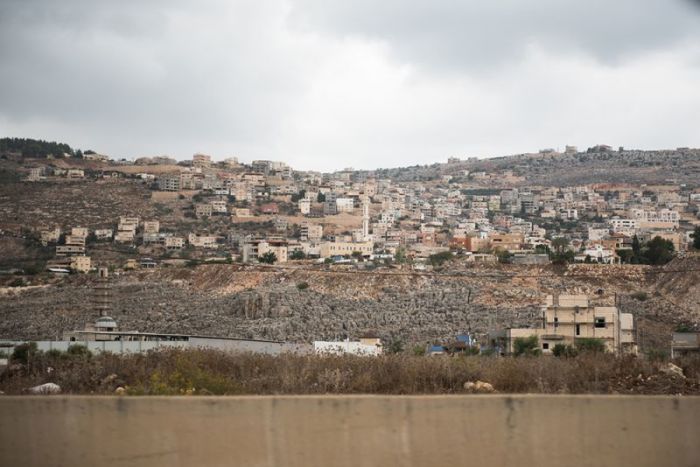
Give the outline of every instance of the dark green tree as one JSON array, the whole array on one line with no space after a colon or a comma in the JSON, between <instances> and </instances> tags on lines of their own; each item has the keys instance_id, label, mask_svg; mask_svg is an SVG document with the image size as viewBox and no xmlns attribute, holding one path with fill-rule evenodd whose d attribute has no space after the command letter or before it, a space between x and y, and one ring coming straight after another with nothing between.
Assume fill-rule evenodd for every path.
<instances>
[{"instance_id":1,"label":"dark green tree","mask_svg":"<svg viewBox=\"0 0 700 467\"><path fill-rule=\"evenodd\" d=\"M540 355L541 351L539 348L539 340L537 336L533 335L528 337L519 337L514 339L513 344L513 354L516 356L533 356Z\"/></svg>"},{"instance_id":2,"label":"dark green tree","mask_svg":"<svg viewBox=\"0 0 700 467\"><path fill-rule=\"evenodd\" d=\"M277 260L278 259L275 253L271 251L269 251L258 257L259 262L267 264L274 264Z\"/></svg>"},{"instance_id":3,"label":"dark green tree","mask_svg":"<svg viewBox=\"0 0 700 467\"><path fill-rule=\"evenodd\" d=\"M693 239L693 248L699 250L700 250L700 226L696 226L693 233L692 232L691 236Z\"/></svg>"},{"instance_id":4,"label":"dark green tree","mask_svg":"<svg viewBox=\"0 0 700 467\"><path fill-rule=\"evenodd\" d=\"M674 255L674 245L670 240L666 240L656 235L653 239L646 243L642 251L643 256L648 264L657 265L662 265L667 263L673 259Z\"/></svg>"}]
</instances>

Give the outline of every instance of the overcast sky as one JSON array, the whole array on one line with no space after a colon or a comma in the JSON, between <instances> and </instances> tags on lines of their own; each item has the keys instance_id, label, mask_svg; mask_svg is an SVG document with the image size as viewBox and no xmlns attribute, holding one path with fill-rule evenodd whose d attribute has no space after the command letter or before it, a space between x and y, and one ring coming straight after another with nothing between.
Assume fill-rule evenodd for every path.
<instances>
[{"instance_id":1,"label":"overcast sky","mask_svg":"<svg viewBox=\"0 0 700 467\"><path fill-rule=\"evenodd\" d=\"M0 0L0 135L56 140L118 157L169 155L183 160L200 151L219 159L236 155L242 162L257 159L284 160L301 169L376 168L439 162L450 156L498 156L572 144L584 149L597 143L648 149L700 145L700 8L691 0L231 0L76 1Z\"/></svg>"}]
</instances>

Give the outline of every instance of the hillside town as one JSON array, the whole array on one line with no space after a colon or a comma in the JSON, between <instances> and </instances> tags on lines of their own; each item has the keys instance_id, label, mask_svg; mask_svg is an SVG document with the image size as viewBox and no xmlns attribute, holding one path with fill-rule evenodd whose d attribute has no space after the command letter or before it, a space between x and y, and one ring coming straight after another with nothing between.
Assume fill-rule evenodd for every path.
<instances>
[{"instance_id":1,"label":"hillside town","mask_svg":"<svg viewBox=\"0 0 700 467\"><path fill-rule=\"evenodd\" d=\"M215 163L209 155L195 154L190 161L179 162L165 158L137 159L134 165L144 171L123 173L118 162L90 173L78 168L60 169L48 165L27 167L27 183L56 183L79 180L85 183L142 183L159 203L179 205L183 217L174 223L171 216L144 216L136 211L114 218L100 218L90 225L48 224L31 231L45 247L53 248L56 256L48 262L48 268L87 272L94 268L91 251L115 243L132 257L108 266L129 268L158 266L161 261L196 260L280 264L298 261L317 261L334 264L371 262L375 266L392 263L410 263L414 269L429 270L450 255L465 255L469 261L533 264L576 262L615 264L626 263L664 264L675 254L683 254L692 243L695 229L700 223L700 188L684 183L645 184L601 183L559 187L530 185L515 170L477 171L462 168L470 162L452 158L445 165L449 174L422 181L398 181L351 169L330 173L296 171L283 162L257 160L245 165L232 158ZM88 154L84 159L105 161L106 155ZM164 165L173 171L164 172L150 170ZM647 258L641 254L649 244L653 250Z\"/></svg>"},{"instance_id":2,"label":"hillside town","mask_svg":"<svg viewBox=\"0 0 700 467\"><path fill-rule=\"evenodd\" d=\"M89 336L94 318L121 322L108 339L131 340L133 331L164 342L194 336L317 344L319 348L361 349L362 339L382 339L386 348L416 344L429 355L476 349L503 354L514 353L513 342L536 335L541 353L595 336L612 352L631 353L671 349L672 331L696 331L695 297L687 289L675 295L659 294L676 276L656 276L653 268L694 260L700 239L700 186L678 177L676 160L685 160L685 172L696 170L700 151L686 148L669 151L628 151L601 145L579 152L576 147L486 160L453 157L440 164L373 171L346 169L328 173L296 170L281 161L222 159L199 153L182 162L164 156L116 160L93 151L78 152L62 144L63 155L5 151L0 162L14 177L0 200L4 282L8 295L4 338L61 339L67 331ZM561 186L556 183L536 183L543 163L554 173L575 161L592 166L613 161L637 177L644 170L646 183L598 182ZM108 274L115 297L106 310L94 305L92 288L99 288ZM558 301L575 303L577 311L566 324ZM518 283L518 275L536 278L534 284ZM656 162L669 163L668 178ZM679 300L689 308L670 311ZM599 318L606 332L595 332ZM42 324L28 317L43 314ZM591 332L579 329L586 322ZM20 313L27 306L32 315Z\"/></svg>"}]
</instances>

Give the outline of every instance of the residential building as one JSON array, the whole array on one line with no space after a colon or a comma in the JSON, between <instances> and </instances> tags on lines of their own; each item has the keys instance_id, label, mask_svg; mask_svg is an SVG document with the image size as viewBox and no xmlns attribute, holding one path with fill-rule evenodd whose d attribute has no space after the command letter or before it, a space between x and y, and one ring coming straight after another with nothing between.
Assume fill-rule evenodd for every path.
<instances>
[{"instance_id":1,"label":"residential building","mask_svg":"<svg viewBox=\"0 0 700 467\"><path fill-rule=\"evenodd\" d=\"M143 224L143 232L147 234L157 234L159 231L159 221L155 220L151 220L153 221L144 221Z\"/></svg>"},{"instance_id":2,"label":"residential building","mask_svg":"<svg viewBox=\"0 0 700 467\"><path fill-rule=\"evenodd\" d=\"M277 263L284 263L288 261L288 246L286 240L265 240L259 242L257 246L257 254L258 258L259 258L266 254L271 252L275 255Z\"/></svg>"},{"instance_id":3,"label":"residential building","mask_svg":"<svg viewBox=\"0 0 700 467\"><path fill-rule=\"evenodd\" d=\"M74 271L78 272L85 273L89 272L91 268L91 258L87 256L71 256L70 268Z\"/></svg>"},{"instance_id":4,"label":"residential building","mask_svg":"<svg viewBox=\"0 0 700 467\"><path fill-rule=\"evenodd\" d=\"M307 222L302 222L300 232L300 237L302 241L307 241L316 242L320 241L323 235L323 226L319 224L315 224Z\"/></svg>"},{"instance_id":5,"label":"residential building","mask_svg":"<svg viewBox=\"0 0 700 467\"><path fill-rule=\"evenodd\" d=\"M198 218L209 217L211 216L213 211L213 207L211 203L205 203L203 204L197 204L195 207L195 213L197 217Z\"/></svg>"},{"instance_id":6,"label":"residential building","mask_svg":"<svg viewBox=\"0 0 700 467\"><path fill-rule=\"evenodd\" d=\"M336 213L348 212L352 212L354 209L354 198L338 198L335 200L336 206Z\"/></svg>"},{"instance_id":7,"label":"residential building","mask_svg":"<svg viewBox=\"0 0 700 467\"><path fill-rule=\"evenodd\" d=\"M165 248L170 251L175 250L179 250L183 248L185 243L184 238L180 237L165 237L164 244Z\"/></svg>"},{"instance_id":8,"label":"residential building","mask_svg":"<svg viewBox=\"0 0 700 467\"><path fill-rule=\"evenodd\" d=\"M58 226L53 229L49 230L42 230L40 233L40 239L41 243L45 246L51 243L56 243L60 240L61 230Z\"/></svg>"},{"instance_id":9,"label":"residential building","mask_svg":"<svg viewBox=\"0 0 700 467\"><path fill-rule=\"evenodd\" d=\"M94 230L95 238L98 240L111 240L113 236L113 230L111 229L96 229Z\"/></svg>"},{"instance_id":10,"label":"residential building","mask_svg":"<svg viewBox=\"0 0 700 467\"><path fill-rule=\"evenodd\" d=\"M342 340L344 341L314 341L314 351L319 354L336 354L334 355L350 354L362 356L374 356L381 355L383 348L380 338L365 338L358 341Z\"/></svg>"},{"instance_id":11,"label":"residential building","mask_svg":"<svg viewBox=\"0 0 700 467\"><path fill-rule=\"evenodd\" d=\"M360 252L363 256L368 257L372 254L374 245L373 242L363 242L359 243L349 242L322 242L320 245L320 258L327 258L335 256L350 256L354 252Z\"/></svg>"},{"instance_id":12,"label":"residential building","mask_svg":"<svg viewBox=\"0 0 700 467\"><path fill-rule=\"evenodd\" d=\"M513 349L513 345L516 338L538 337L540 348L543 354L551 354L555 345L561 344L574 346L583 339L598 339L602 341L608 351L615 353L637 353L637 348L633 315L629 313L622 313L614 306L591 306L587 295L563 295L555 296L549 295L541 308L541 317L536 327L530 328L508 329L506 335L509 354Z\"/></svg>"},{"instance_id":13,"label":"residential building","mask_svg":"<svg viewBox=\"0 0 700 467\"><path fill-rule=\"evenodd\" d=\"M194 167L205 168L211 166L211 156L199 153L193 155L192 160L192 166Z\"/></svg>"},{"instance_id":14,"label":"residential building","mask_svg":"<svg viewBox=\"0 0 700 467\"><path fill-rule=\"evenodd\" d=\"M691 354L700 355L700 332L692 332L688 331L686 332L674 332L673 334L671 348L671 358L674 358L683 355Z\"/></svg>"},{"instance_id":15,"label":"residential building","mask_svg":"<svg viewBox=\"0 0 700 467\"><path fill-rule=\"evenodd\" d=\"M300 212L302 215L306 215L310 213L311 207L311 202L308 198L303 198L298 201L298 208Z\"/></svg>"},{"instance_id":16,"label":"residential building","mask_svg":"<svg viewBox=\"0 0 700 467\"><path fill-rule=\"evenodd\" d=\"M191 245L195 247L208 248L217 248L218 244L217 243L217 236L199 236L191 232L188 237L188 241Z\"/></svg>"}]
</instances>

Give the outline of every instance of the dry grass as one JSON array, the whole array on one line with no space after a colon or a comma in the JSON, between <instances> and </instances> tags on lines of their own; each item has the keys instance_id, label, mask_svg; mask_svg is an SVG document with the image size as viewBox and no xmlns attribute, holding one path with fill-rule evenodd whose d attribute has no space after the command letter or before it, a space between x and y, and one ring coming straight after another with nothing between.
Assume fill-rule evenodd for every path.
<instances>
[{"instance_id":1,"label":"dry grass","mask_svg":"<svg viewBox=\"0 0 700 467\"><path fill-rule=\"evenodd\" d=\"M13 365L0 376L0 389L8 394L22 393L25 388L48 382L58 383L66 394L112 394L118 386L125 387L128 394L158 395L179 394L323 394L327 393L360 394L442 394L463 393L464 382L480 380L491 383L497 391L505 393L549 393L700 394L700 358L677 361L687 377L670 376L660 371L666 364L633 357L617 358L611 355L584 355L570 359L549 357L529 358L463 357L424 357L405 355L387 355L375 358L347 356L321 356L234 354L211 350L185 350L169 349L145 354L126 355L104 354L96 355L37 353L31 356L26 365Z\"/></svg>"}]
</instances>

